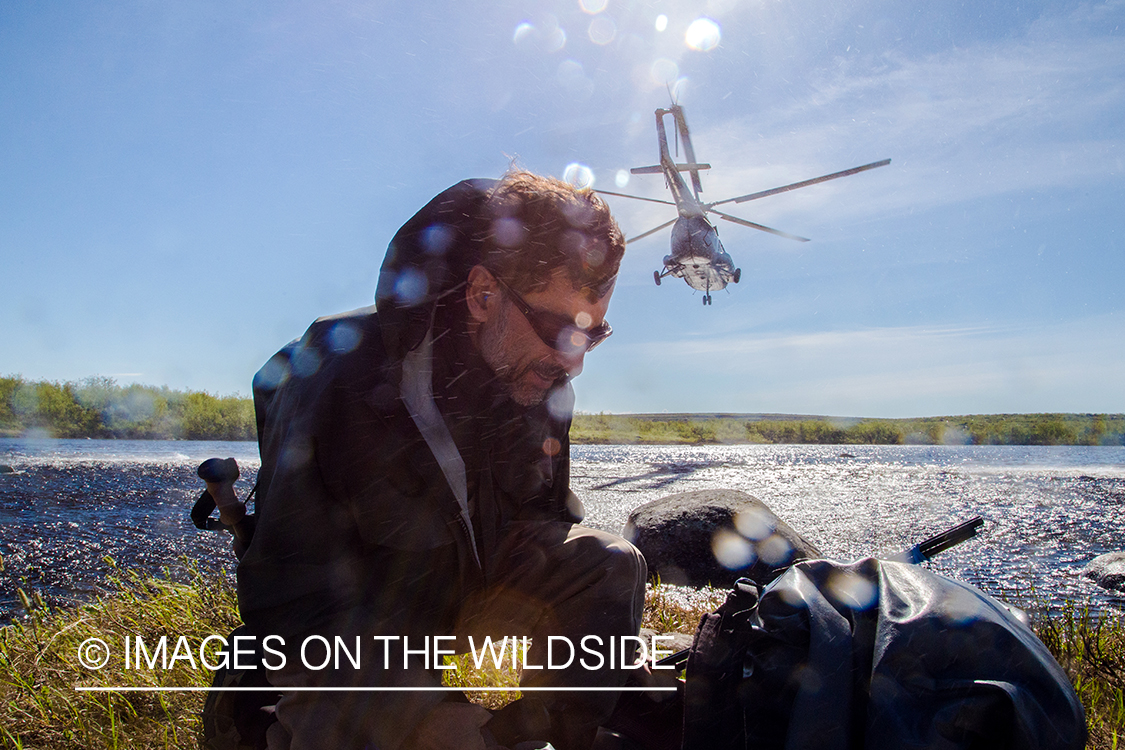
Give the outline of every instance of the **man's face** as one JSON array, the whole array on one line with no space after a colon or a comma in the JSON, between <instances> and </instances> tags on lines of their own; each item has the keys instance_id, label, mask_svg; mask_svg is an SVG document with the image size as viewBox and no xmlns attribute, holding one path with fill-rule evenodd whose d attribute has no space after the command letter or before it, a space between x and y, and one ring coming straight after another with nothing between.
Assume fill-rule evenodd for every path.
<instances>
[{"instance_id":1,"label":"man's face","mask_svg":"<svg viewBox=\"0 0 1125 750\"><path fill-rule=\"evenodd\" d=\"M585 346L573 346L566 342L555 342L561 349L547 344L533 328L508 291L498 285L493 293L488 318L481 324L478 341L482 356L517 404L530 407L542 402L551 388L564 378L577 376L581 371L586 350ZM597 301L591 303L584 293L574 289L565 270L559 269L553 273L550 285L541 290L520 295L533 311L561 316L574 323L574 331L588 331L596 328L604 322L612 291Z\"/></svg>"}]
</instances>

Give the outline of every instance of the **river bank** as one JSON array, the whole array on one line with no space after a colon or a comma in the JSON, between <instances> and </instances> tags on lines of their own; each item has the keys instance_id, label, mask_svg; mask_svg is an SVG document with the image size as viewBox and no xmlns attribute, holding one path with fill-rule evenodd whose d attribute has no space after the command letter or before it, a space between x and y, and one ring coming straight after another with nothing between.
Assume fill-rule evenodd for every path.
<instances>
[{"instance_id":1,"label":"river bank","mask_svg":"<svg viewBox=\"0 0 1125 750\"><path fill-rule=\"evenodd\" d=\"M744 444L1125 445L1125 414L1072 414L1060 413L941 416L900 419L782 414L578 414L574 418L570 435L573 444ZM97 376L75 381L28 381L18 376L0 377L0 437L29 437L174 440L254 440L256 431L252 399L237 394L224 396L136 384L120 386L111 378Z\"/></svg>"}]
</instances>

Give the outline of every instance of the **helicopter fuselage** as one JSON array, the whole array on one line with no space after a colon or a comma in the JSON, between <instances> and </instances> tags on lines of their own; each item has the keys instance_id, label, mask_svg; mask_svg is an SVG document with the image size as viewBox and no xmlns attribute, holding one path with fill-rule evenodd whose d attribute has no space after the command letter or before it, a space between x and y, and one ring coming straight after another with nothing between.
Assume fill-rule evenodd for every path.
<instances>
[{"instance_id":1,"label":"helicopter fuselage","mask_svg":"<svg viewBox=\"0 0 1125 750\"><path fill-rule=\"evenodd\" d=\"M707 293L724 289L728 284L736 281L736 271L733 260L723 247L715 227L702 215L682 216L673 227L671 237L671 253L664 258L665 273L682 279L694 289Z\"/></svg>"},{"instance_id":2,"label":"helicopter fuselage","mask_svg":"<svg viewBox=\"0 0 1125 750\"><path fill-rule=\"evenodd\" d=\"M635 242L673 225L671 236L671 254L664 256L664 269L654 271L654 280L658 286L667 275L682 278L691 288L704 292L702 303L711 305L711 291L720 290L740 281L741 269L736 267L719 240L717 229L708 219L709 213L726 221L799 242L809 242L807 238L794 235L717 210L717 206L732 203L742 203L817 184L888 165L890 158L770 189L713 202L700 201L701 190L700 171L710 169L710 164L697 162L682 108L675 103L667 109L659 108L655 111L660 160L659 164L630 169L631 174L662 174L673 201L601 190L597 191L609 195L676 206L678 217L632 237L627 242ZM682 143L687 163L676 163L670 151L665 121L667 115L673 115L677 144ZM690 187L682 175L685 171L690 174Z\"/></svg>"}]
</instances>

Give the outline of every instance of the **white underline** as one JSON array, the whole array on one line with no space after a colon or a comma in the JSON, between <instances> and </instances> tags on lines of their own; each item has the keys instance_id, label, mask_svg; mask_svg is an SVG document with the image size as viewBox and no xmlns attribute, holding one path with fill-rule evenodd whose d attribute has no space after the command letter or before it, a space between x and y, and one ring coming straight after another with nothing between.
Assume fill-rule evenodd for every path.
<instances>
[{"instance_id":1,"label":"white underline","mask_svg":"<svg viewBox=\"0 0 1125 750\"><path fill-rule=\"evenodd\" d=\"M96 692L303 692L504 692L545 692L549 691L580 692L666 692L677 691L676 687L529 687L331 687L204 687L118 686L74 686L75 691Z\"/></svg>"}]
</instances>

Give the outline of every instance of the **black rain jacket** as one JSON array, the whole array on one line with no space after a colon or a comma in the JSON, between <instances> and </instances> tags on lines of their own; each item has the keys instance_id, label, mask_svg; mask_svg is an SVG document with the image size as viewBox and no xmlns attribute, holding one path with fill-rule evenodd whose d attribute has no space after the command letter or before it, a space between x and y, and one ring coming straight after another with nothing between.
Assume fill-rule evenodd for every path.
<instances>
[{"instance_id":1,"label":"black rain jacket","mask_svg":"<svg viewBox=\"0 0 1125 750\"><path fill-rule=\"evenodd\" d=\"M254 396L262 463L259 475L257 530L237 570L241 617L261 637L273 633L288 638L315 630L379 628L390 634L432 635L446 630L464 594L486 583L493 543L510 520L581 520L582 508L569 489L569 430L573 395L569 384L560 384L545 405L528 409L516 406L475 370L458 387L475 402L459 406L475 417L459 446L471 441L473 455L466 458L475 530L471 531L437 462L406 407L401 394L404 357L432 333L436 373L450 364L437 361L455 348L440 325L463 300L464 279L480 258L481 239L491 230L485 202L494 180L464 180L436 197L399 230L390 244L381 272L375 306L317 320L302 337L273 356L254 378ZM440 405L448 421L455 406L451 403Z\"/></svg>"}]
</instances>

